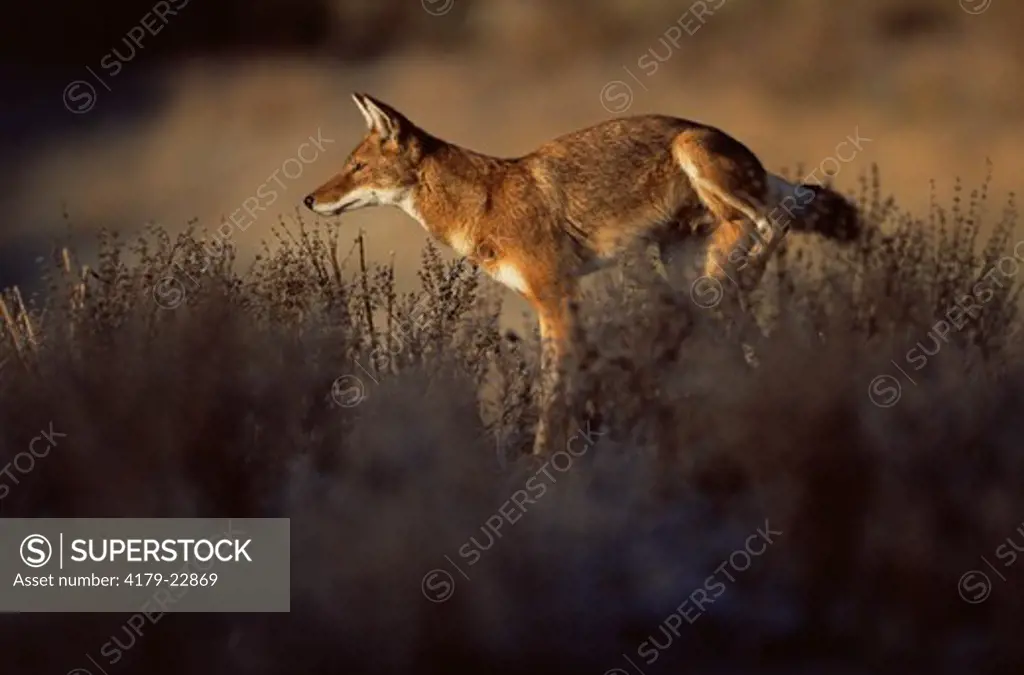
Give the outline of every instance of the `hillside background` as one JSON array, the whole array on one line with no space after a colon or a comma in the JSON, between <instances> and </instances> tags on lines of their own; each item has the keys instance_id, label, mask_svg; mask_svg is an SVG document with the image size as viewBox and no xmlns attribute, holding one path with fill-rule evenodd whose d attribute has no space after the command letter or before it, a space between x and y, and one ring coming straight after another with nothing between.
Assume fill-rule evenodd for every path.
<instances>
[{"instance_id":1,"label":"hillside background","mask_svg":"<svg viewBox=\"0 0 1024 675\"><path fill-rule=\"evenodd\" d=\"M37 260L72 223L71 239L87 250L101 226L131 233L150 220L176 231L196 217L199 229L212 231L260 187L313 134L335 141L297 176L245 232L232 232L244 262L280 215L293 216L302 196L334 173L363 132L362 119L348 98L352 89L374 93L441 137L493 154L519 155L554 135L622 113L663 112L713 123L745 141L774 169L819 163L855 131L872 140L835 177L840 188L854 189L861 172L878 162L885 186L909 209L927 206L933 178L944 193L957 175L976 185L992 160L996 197L1012 189L1024 166L1024 127L1021 123L1024 6L1006 0L863 0L853 3L807 0L669 2L662 0L177 0L164 3L112 1L96 7L69 1L24 4L21 17L0 26L0 51L4 52L0 169L0 287L35 278ZM355 213L339 222L353 236L366 227L370 256L380 260L395 251L402 286L415 283L414 266L423 240L423 233L397 211ZM72 113L62 95L78 79L93 87L92 108ZM151 13L159 5L179 9L162 24ZM87 103L79 83L70 107ZM121 68L111 77L112 50L117 49ZM124 40L135 29L141 48ZM154 35L138 28L146 15Z\"/></svg>"}]
</instances>

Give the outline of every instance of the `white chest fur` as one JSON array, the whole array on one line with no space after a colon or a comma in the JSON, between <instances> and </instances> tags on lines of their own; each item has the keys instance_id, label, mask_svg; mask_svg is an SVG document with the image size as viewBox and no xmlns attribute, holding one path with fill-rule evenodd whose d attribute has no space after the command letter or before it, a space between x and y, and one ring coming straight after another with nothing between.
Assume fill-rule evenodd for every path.
<instances>
[{"instance_id":1,"label":"white chest fur","mask_svg":"<svg viewBox=\"0 0 1024 675\"><path fill-rule=\"evenodd\" d=\"M450 236L449 243L456 253L464 257L472 258L475 251L475 245L472 239L463 232L456 232Z\"/></svg>"},{"instance_id":2,"label":"white chest fur","mask_svg":"<svg viewBox=\"0 0 1024 675\"><path fill-rule=\"evenodd\" d=\"M496 281L517 292L524 295L529 295L530 289L526 280L519 267L512 263L507 261L497 263L489 272Z\"/></svg>"},{"instance_id":3,"label":"white chest fur","mask_svg":"<svg viewBox=\"0 0 1024 675\"><path fill-rule=\"evenodd\" d=\"M511 261L498 259L478 260L476 256L477 250L476 242L464 232L456 232L449 237L449 243L456 253L477 262L493 279L512 290L525 295L529 294L530 290L521 269Z\"/></svg>"}]
</instances>

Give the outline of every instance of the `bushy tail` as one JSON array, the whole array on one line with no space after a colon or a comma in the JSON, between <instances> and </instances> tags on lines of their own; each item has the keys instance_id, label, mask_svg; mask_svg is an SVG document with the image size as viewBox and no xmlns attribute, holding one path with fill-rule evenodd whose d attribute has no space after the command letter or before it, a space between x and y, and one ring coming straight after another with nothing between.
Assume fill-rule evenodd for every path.
<instances>
[{"instance_id":1,"label":"bushy tail","mask_svg":"<svg viewBox=\"0 0 1024 675\"><path fill-rule=\"evenodd\" d=\"M801 216L794 225L795 229L800 230L802 225L805 231L816 232L827 238L843 243L852 242L860 236L862 225L857 207L842 195L829 187L814 185L800 185L798 189L808 190L814 194L803 207Z\"/></svg>"},{"instance_id":2,"label":"bushy tail","mask_svg":"<svg viewBox=\"0 0 1024 675\"><path fill-rule=\"evenodd\" d=\"M814 232L840 243L848 243L858 239L862 230L862 222L857 207L844 196L827 186L804 184L794 185L778 177L773 176L771 182L776 194L777 214L789 221L789 226L792 230L800 232Z\"/></svg>"}]
</instances>

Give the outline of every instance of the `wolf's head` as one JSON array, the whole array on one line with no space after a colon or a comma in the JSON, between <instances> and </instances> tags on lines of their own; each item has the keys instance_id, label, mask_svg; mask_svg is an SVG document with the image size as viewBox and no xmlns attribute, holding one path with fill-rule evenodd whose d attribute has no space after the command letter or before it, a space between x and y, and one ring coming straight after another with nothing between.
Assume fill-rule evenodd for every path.
<instances>
[{"instance_id":1,"label":"wolf's head","mask_svg":"<svg viewBox=\"0 0 1024 675\"><path fill-rule=\"evenodd\" d=\"M364 117L367 125L367 133L363 140L350 154L340 172L304 198L304 204L316 213L323 215L334 215L368 206L383 205L401 205L418 181L417 170L425 149L425 135L403 115L389 106L364 94L354 93L353 99Z\"/></svg>"}]
</instances>

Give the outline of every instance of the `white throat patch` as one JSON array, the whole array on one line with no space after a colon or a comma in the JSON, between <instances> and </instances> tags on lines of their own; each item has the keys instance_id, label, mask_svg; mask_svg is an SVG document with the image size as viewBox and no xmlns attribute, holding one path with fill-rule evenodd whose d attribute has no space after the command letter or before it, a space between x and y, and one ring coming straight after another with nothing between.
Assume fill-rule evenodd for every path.
<instances>
[{"instance_id":1,"label":"white throat patch","mask_svg":"<svg viewBox=\"0 0 1024 675\"><path fill-rule=\"evenodd\" d=\"M403 191L396 191L395 200L391 203L398 207L404 212L419 223L425 230L429 231L421 213L417 207L412 189L406 189Z\"/></svg>"}]
</instances>

